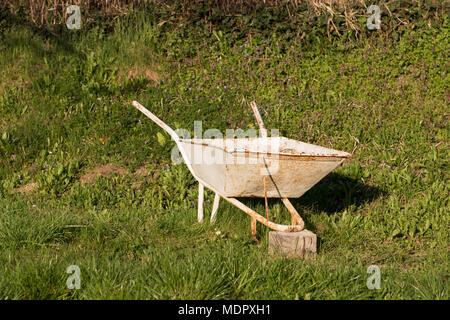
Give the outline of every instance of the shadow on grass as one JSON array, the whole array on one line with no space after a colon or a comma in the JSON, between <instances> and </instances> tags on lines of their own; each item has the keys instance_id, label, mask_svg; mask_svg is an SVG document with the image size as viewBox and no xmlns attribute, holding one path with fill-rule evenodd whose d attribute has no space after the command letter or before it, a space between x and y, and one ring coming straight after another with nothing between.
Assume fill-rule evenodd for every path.
<instances>
[{"instance_id":1,"label":"shadow on grass","mask_svg":"<svg viewBox=\"0 0 450 320\"><path fill-rule=\"evenodd\" d=\"M363 205L376 199L386 193L378 187L371 186L354 179L335 173L330 173L302 196L298 198L290 200L301 216L305 208L311 209L313 213L324 212L331 215L346 209L352 205L358 207ZM264 198L240 198L241 201L250 207L254 208L259 205L264 207ZM269 209L281 199L273 198L268 200ZM260 214L265 216L265 212L261 211Z\"/></svg>"},{"instance_id":2,"label":"shadow on grass","mask_svg":"<svg viewBox=\"0 0 450 320\"><path fill-rule=\"evenodd\" d=\"M330 173L312 188L299 198L290 200L301 216L305 221L305 229L315 232L315 226L311 225L303 213L306 207L314 213L323 212L329 215L335 214L351 206L359 207L369 202L373 201L386 192L377 187L371 186L354 179L335 173ZM264 198L240 198L241 201L251 208L256 209L257 206L264 208ZM271 207L281 199L271 198L268 203L270 213ZM319 236L317 239L317 252L320 252L322 245L322 241ZM264 209L257 212L263 216L266 215ZM279 220L274 222L280 223ZM261 232L260 228L257 232ZM287 210L285 210L288 216Z\"/></svg>"},{"instance_id":3,"label":"shadow on grass","mask_svg":"<svg viewBox=\"0 0 450 320\"><path fill-rule=\"evenodd\" d=\"M76 31L70 30L65 27L65 25L55 25L51 27L45 26L38 26L32 23L22 16L20 13L16 14L11 13L9 10L3 10L0 14L0 19L6 27L20 26L29 31L31 38L36 37L45 40L43 39L53 40L57 46L57 50L59 50L65 54L70 55L74 55L83 59L85 58L85 54L76 49L73 44L74 42L73 36ZM28 39L8 36L5 36L3 32L0 32L0 39L10 46L28 46L37 56L44 56L48 54L43 47Z\"/></svg>"},{"instance_id":4,"label":"shadow on grass","mask_svg":"<svg viewBox=\"0 0 450 320\"><path fill-rule=\"evenodd\" d=\"M312 188L299 198L290 200L296 208L301 214L301 208L304 207L312 208L314 212L325 212L329 215L331 215L341 211L353 205L359 207L365 204L365 203L373 201L385 193L386 192L379 188L363 183L356 179L354 179L335 173L330 173Z\"/></svg>"}]
</instances>

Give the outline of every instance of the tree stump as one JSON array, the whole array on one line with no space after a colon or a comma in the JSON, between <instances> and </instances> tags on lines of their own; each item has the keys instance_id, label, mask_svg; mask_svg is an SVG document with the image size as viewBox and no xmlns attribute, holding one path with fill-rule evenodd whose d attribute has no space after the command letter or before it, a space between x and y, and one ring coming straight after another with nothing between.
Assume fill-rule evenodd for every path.
<instances>
[{"instance_id":1,"label":"tree stump","mask_svg":"<svg viewBox=\"0 0 450 320\"><path fill-rule=\"evenodd\" d=\"M279 254L294 258L312 258L316 256L317 250L317 236L312 232L308 230L303 230L300 232L289 232L269 231L269 243L268 248L269 254Z\"/></svg>"}]
</instances>

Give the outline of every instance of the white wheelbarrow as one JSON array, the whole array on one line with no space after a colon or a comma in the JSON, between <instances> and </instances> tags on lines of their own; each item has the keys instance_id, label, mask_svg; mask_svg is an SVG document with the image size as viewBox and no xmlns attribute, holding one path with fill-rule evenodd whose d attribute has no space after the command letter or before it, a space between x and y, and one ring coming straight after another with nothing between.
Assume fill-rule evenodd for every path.
<instances>
[{"instance_id":1,"label":"white wheelbarrow","mask_svg":"<svg viewBox=\"0 0 450 320\"><path fill-rule=\"evenodd\" d=\"M251 102L252 108L260 128L261 138L203 139L180 139L176 132L135 100L132 104L167 132L176 143L184 161L191 173L199 181L198 218L199 222L203 220L204 186L215 192L215 197L211 217L211 222L215 218L221 197L251 216L251 234L255 235L257 221L274 230L285 232L297 232L304 229L304 222L288 198L296 198L302 195L330 172L343 163L351 154L306 143L282 137L267 137L267 132L255 103ZM275 223L269 220L269 214L267 198L281 198L291 215L291 225L284 225ZM265 197L266 213L266 218L239 201L235 197Z\"/></svg>"}]
</instances>

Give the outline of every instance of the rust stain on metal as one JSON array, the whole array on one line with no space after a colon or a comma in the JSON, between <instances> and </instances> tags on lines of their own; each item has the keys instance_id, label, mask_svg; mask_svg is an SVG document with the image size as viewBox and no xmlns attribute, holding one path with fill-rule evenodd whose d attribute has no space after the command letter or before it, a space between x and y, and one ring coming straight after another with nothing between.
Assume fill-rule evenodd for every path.
<instances>
[{"instance_id":1,"label":"rust stain on metal","mask_svg":"<svg viewBox=\"0 0 450 320\"><path fill-rule=\"evenodd\" d=\"M266 217L269 222L269 217L268 200L267 196L266 181L266 176L263 176L264 195L265 199L266 216Z\"/></svg>"},{"instance_id":2,"label":"rust stain on metal","mask_svg":"<svg viewBox=\"0 0 450 320\"><path fill-rule=\"evenodd\" d=\"M219 149L234 155L240 155L242 154L248 157L255 155L280 156L286 156L296 158L312 159L313 160L321 158L349 158L353 155L344 152L338 153L328 152L332 150L330 148L326 154L324 154L298 151L294 149L281 149L277 152L263 151L258 151L250 150L248 146L253 143L257 144L258 140L263 142L268 141L267 144L270 144L270 138L265 138L266 140L263 138L225 138L221 139L180 139L181 142L190 144ZM236 150L227 146L231 144L238 145L243 145L242 149ZM282 137L281 138L294 142L297 141ZM222 140L223 144L218 144L216 140ZM228 143L229 140L233 143Z\"/></svg>"},{"instance_id":3,"label":"rust stain on metal","mask_svg":"<svg viewBox=\"0 0 450 320\"><path fill-rule=\"evenodd\" d=\"M297 225L304 227L304 222L302 218L300 216L295 208L291 203L288 198L282 198L283 203L284 203L291 215L291 224L294 225L296 224Z\"/></svg>"}]
</instances>

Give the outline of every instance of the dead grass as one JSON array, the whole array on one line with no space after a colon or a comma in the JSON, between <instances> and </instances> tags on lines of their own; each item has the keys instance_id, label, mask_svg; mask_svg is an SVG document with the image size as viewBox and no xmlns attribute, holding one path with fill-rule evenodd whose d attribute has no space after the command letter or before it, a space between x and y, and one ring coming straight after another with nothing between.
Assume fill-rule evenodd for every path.
<instances>
[{"instance_id":1,"label":"dead grass","mask_svg":"<svg viewBox=\"0 0 450 320\"><path fill-rule=\"evenodd\" d=\"M137 67L131 67L126 74L129 79L133 79L137 77L142 76L146 78L148 80L152 82L159 82L160 80L160 75L150 67L145 67L141 69ZM125 77L124 76L124 72L123 72L119 74L119 80L120 80Z\"/></svg>"},{"instance_id":2,"label":"dead grass","mask_svg":"<svg viewBox=\"0 0 450 320\"><path fill-rule=\"evenodd\" d=\"M203 1L181 0L107 0L31 0L20 2L12 0L5 0L0 3L0 10L6 10L13 16L17 16L23 12L26 19L33 24L39 27L59 25L64 24L67 18L66 9L69 5L78 5L83 13L83 25L88 25L104 19L108 20L132 14L137 9L144 9L150 7L158 7L169 13L170 18L160 22L159 27L168 22L179 23L187 17L196 17L199 8L205 5ZM356 34L356 38L362 32L361 25L358 20L361 16L365 16L367 7L372 3L368 0L235 0L213 0L208 2L208 13L204 19L206 23L217 11L232 16L239 12L239 15L250 13L258 6L262 4L266 7L277 7L287 11L290 17L294 17L297 9L305 5L310 14L310 19L314 17L325 17L327 21L327 33L329 38L333 31L339 36L343 35L346 31L353 30ZM394 29L400 25L414 27L414 23L406 19L391 19L388 29ZM383 1L379 3L382 11L386 12L392 18L393 14L389 8L391 1ZM433 3L437 6L444 6L437 0L427 0L426 3ZM405 5L402 10L407 12L409 6ZM410 3L423 3L418 0L414 0ZM144 73L146 77L150 78L155 76ZM337 23L343 20L345 25Z\"/></svg>"}]
</instances>

